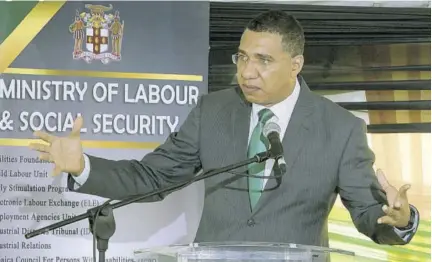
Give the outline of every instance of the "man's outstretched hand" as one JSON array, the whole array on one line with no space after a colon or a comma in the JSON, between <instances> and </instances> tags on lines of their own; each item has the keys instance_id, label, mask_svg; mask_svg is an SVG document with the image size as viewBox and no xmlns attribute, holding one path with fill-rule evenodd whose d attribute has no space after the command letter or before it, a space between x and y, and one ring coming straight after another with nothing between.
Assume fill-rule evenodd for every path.
<instances>
[{"instance_id":1,"label":"man's outstretched hand","mask_svg":"<svg viewBox=\"0 0 432 262\"><path fill-rule=\"evenodd\" d=\"M84 159L80 136L80 131L83 125L83 120L81 116L78 116L75 121L71 133L65 137L57 137L41 131L37 131L33 134L49 144L41 143L32 143L28 146L32 149L40 152L39 158L42 160L53 162L54 166L53 175L56 176L64 172L76 175L80 175L84 168Z\"/></svg>"},{"instance_id":2,"label":"man's outstretched hand","mask_svg":"<svg viewBox=\"0 0 432 262\"><path fill-rule=\"evenodd\" d=\"M382 208L386 215L378 219L378 224L386 224L397 227L402 228L407 226L409 222L410 218L410 208L407 196L407 192L411 186L409 184L405 184L398 190L388 182L385 175L383 171L379 169L376 173L379 182L386 193L389 206L385 205Z\"/></svg>"}]
</instances>

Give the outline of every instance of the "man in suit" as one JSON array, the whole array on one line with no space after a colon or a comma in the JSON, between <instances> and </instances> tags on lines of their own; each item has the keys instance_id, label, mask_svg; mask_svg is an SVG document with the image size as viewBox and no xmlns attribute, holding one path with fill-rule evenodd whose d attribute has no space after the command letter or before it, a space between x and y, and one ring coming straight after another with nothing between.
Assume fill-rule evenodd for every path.
<instances>
[{"instance_id":1,"label":"man in suit","mask_svg":"<svg viewBox=\"0 0 432 262\"><path fill-rule=\"evenodd\" d=\"M196 242L211 241L254 241L287 242L323 246L328 246L327 218L339 193L357 229L377 243L384 244L407 244L416 231L419 219L418 211L407 200L408 184L398 190L388 183L382 171L375 174L373 169L374 155L367 145L364 122L336 104L311 92L304 80L299 74L303 66L304 34L301 26L295 18L283 12L269 11L258 16L249 23L242 36L237 54L233 55L233 61L237 66L237 78L240 87L204 95L177 132L172 133L163 144L139 160L112 161L83 153L79 136L83 119L78 118L69 137L56 137L44 132L36 132L36 136L46 141L50 145L32 144L31 148L41 152L40 158L55 163L55 174L68 173L68 187L74 191L115 199L148 192L190 179L200 170L207 170L224 166L244 160L268 148L268 143L261 130L269 121L280 126L283 147L287 170L281 179L269 179L280 173L272 160L259 164L253 164L230 173L218 175L205 180L205 201L202 217L196 237ZM268 177L263 179L244 176L244 174ZM165 196L161 196L148 201L158 201Z\"/></svg>"}]
</instances>

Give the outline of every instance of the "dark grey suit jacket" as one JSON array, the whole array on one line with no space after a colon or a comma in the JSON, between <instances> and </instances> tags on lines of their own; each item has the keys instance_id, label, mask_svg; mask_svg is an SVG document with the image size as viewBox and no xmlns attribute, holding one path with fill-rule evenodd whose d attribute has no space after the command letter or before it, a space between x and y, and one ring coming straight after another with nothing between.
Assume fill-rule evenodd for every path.
<instances>
[{"instance_id":1,"label":"dark grey suit jacket","mask_svg":"<svg viewBox=\"0 0 432 262\"><path fill-rule=\"evenodd\" d=\"M237 175L246 169L236 170L236 174L224 174L204 180L206 192L203 214L196 237L196 242L211 241L252 241L285 242L323 246L329 246L327 220L338 193L349 212L356 227L359 231L378 243L387 244L402 244L406 243L389 226L377 224L377 219L384 214L381 208L385 198L372 168L374 155L367 145L365 122L332 102L311 92L300 76L301 90L283 141L284 153L288 168L278 188L276 179L269 180L255 211L250 210L247 188L247 178ZM178 131L170 135L164 143L140 161L115 161L89 156L91 169L88 180L76 191L114 199L147 192L189 179L201 169L207 170L224 166L246 159L251 106L237 89L230 89L203 96ZM69 188L73 190L74 180L69 176ZM159 201L162 197L150 200Z\"/></svg>"}]
</instances>

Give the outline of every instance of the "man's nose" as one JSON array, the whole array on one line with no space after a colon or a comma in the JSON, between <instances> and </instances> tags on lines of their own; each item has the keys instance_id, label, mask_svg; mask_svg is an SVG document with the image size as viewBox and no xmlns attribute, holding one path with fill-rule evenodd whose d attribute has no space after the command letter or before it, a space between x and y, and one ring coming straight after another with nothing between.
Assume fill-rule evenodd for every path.
<instances>
[{"instance_id":1,"label":"man's nose","mask_svg":"<svg viewBox=\"0 0 432 262\"><path fill-rule=\"evenodd\" d=\"M249 62L245 64L240 73L241 73L242 78L247 79L253 79L258 77L258 73L257 69L254 64L254 63Z\"/></svg>"}]
</instances>

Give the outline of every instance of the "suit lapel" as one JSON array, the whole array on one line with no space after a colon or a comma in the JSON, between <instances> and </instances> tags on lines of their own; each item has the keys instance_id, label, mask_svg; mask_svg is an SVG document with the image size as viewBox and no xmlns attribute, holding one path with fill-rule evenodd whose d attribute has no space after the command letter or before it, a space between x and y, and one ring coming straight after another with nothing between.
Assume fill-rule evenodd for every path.
<instances>
[{"instance_id":1,"label":"suit lapel","mask_svg":"<svg viewBox=\"0 0 432 262\"><path fill-rule=\"evenodd\" d=\"M309 140L309 132L311 127L312 121L312 114L314 111L314 105L313 96L309 88L302 78L300 82L301 88L298 100L295 107L290 120L283 139L282 142L284 149L285 160L287 164L287 171L285 176L289 176L290 171L296 160L305 141Z\"/></svg>"},{"instance_id":2,"label":"suit lapel","mask_svg":"<svg viewBox=\"0 0 432 262\"><path fill-rule=\"evenodd\" d=\"M242 161L247 159L247 152L249 132L250 118L251 111L251 107L243 106L235 108L235 109L232 115L231 121L233 141L233 151L234 155L233 159L233 163L236 162ZM247 170L246 166L239 169L238 172L242 169L243 170Z\"/></svg>"}]
</instances>

